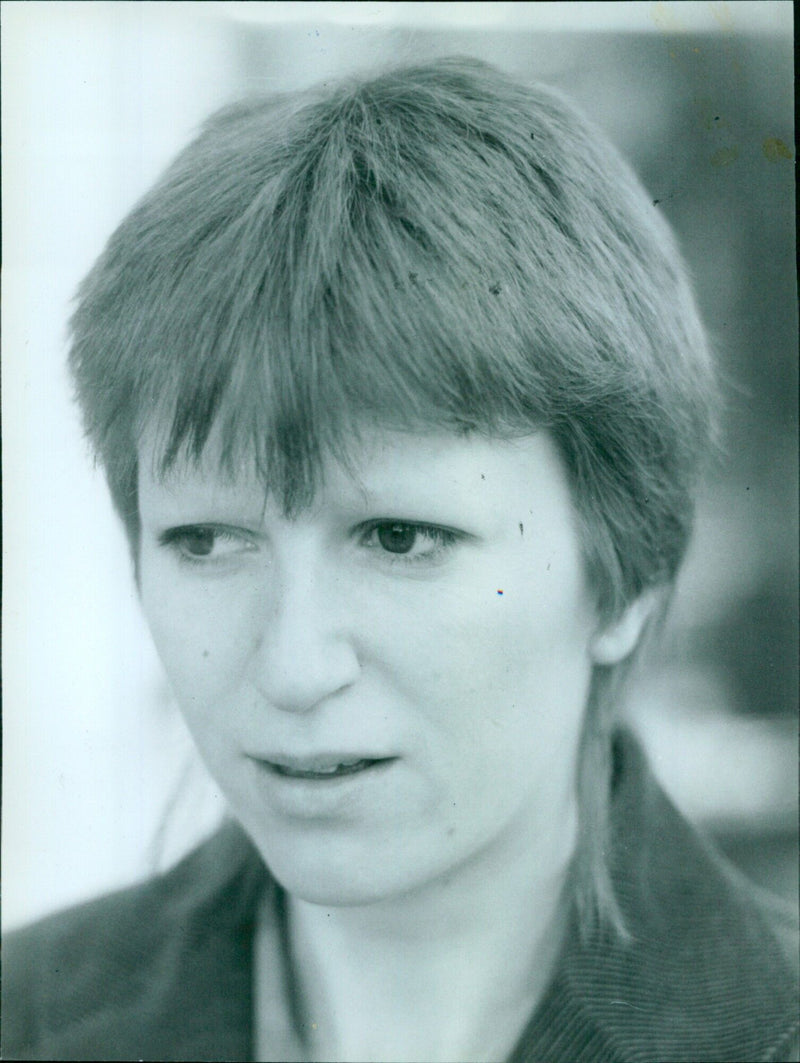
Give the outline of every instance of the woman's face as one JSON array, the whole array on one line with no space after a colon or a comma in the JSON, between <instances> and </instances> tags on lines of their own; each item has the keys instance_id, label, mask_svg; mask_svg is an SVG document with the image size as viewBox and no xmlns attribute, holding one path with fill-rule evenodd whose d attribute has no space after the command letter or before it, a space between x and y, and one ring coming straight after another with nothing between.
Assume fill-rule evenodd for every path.
<instances>
[{"instance_id":1,"label":"woman's face","mask_svg":"<svg viewBox=\"0 0 800 1063\"><path fill-rule=\"evenodd\" d=\"M160 654L197 745L233 809L283 887L307 900L325 904L360 904L423 888L467 866L491 866L535 853L562 866L574 841L576 760L592 663L596 621L585 580L565 473L555 447L545 432L513 442L467 437L374 432L366 435L353 476L331 459L313 506L287 520L253 476L226 483L208 466L180 468L163 481L152 476L152 454L144 446L140 463L142 602Z\"/></svg>"}]
</instances>

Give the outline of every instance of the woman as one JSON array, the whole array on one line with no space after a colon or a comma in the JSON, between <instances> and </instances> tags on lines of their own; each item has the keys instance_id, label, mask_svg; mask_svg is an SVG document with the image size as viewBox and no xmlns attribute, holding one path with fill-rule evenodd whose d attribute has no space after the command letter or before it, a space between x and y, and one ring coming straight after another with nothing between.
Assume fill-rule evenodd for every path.
<instances>
[{"instance_id":1,"label":"woman","mask_svg":"<svg viewBox=\"0 0 800 1063\"><path fill-rule=\"evenodd\" d=\"M478 62L451 59L299 94L248 101L217 114L119 228L83 286L72 324L71 366L86 425L127 532L142 605L183 714L233 813L225 828L165 876L42 922L8 940L5 959L4 1050L8 1058L454 1060L786 1059L796 1039L796 983L782 915L754 896L681 819L652 780L633 738L614 727L619 683L668 598L689 537L697 461L713 436L714 377L683 264L659 215L610 145L554 93L521 85Z\"/></svg>"}]
</instances>

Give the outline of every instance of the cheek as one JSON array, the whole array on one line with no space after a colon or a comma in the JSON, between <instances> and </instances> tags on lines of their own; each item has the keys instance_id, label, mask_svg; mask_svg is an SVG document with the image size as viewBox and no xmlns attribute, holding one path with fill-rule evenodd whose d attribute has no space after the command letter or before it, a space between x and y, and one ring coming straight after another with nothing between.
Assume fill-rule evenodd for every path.
<instances>
[{"instance_id":1,"label":"cheek","mask_svg":"<svg viewBox=\"0 0 800 1063\"><path fill-rule=\"evenodd\" d=\"M579 569L551 564L552 579L544 561L540 570L508 565L497 571L491 581L462 579L453 587L426 588L424 595L396 596L393 601L375 609L364 628L370 658L389 674L391 683L419 715L441 728L448 727L457 742L470 734L475 741L487 728L494 736L499 726L504 734L515 730L517 718L526 734L530 733L531 721L556 727L568 715L579 718L585 705L590 667L588 648L590 626Z\"/></svg>"},{"instance_id":2,"label":"cheek","mask_svg":"<svg viewBox=\"0 0 800 1063\"><path fill-rule=\"evenodd\" d=\"M431 715L461 774L473 780L488 772L498 790L507 790L505 797L495 794L496 800L514 800L513 794L534 785L547 807L563 797L572 784L574 763L588 694L591 666L588 650L590 619L585 603L580 573L571 568L559 573L551 566L553 580L539 579L537 573L508 571L491 594L462 595L427 612L415 649L430 667L418 670L417 703L421 713ZM553 772L554 759L565 766L563 772ZM545 797L550 787L557 796Z\"/></svg>"},{"instance_id":3,"label":"cheek","mask_svg":"<svg viewBox=\"0 0 800 1063\"><path fill-rule=\"evenodd\" d=\"M497 686L534 673L539 684L551 673L558 674L571 665L582 674L588 669L592 618L581 570L568 559L563 563L542 561L540 566L507 565L494 574L492 580L460 581L456 587L442 588L406 601L400 596L370 617L369 629L378 634L386 657L404 662L409 675L452 683L453 688Z\"/></svg>"},{"instance_id":4,"label":"cheek","mask_svg":"<svg viewBox=\"0 0 800 1063\"><path fill-rule=\"evenodd\" d=\"M208 587L200 588L189 581L173 578L168 567L143 560L141 571L141 595L143 608L155 645L180 707L187 717L202 715L223 699L244 675L248 650L249 612L244 602L231 609L229 598Z\"/></svg>"}]
</instances>

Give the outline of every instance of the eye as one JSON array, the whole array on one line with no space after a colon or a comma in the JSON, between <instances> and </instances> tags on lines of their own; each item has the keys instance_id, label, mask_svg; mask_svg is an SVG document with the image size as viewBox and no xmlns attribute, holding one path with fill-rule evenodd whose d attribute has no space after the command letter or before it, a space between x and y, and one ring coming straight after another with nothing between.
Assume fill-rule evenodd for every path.
<instances>
[{"instance_id":1,"label":"eye","mask_svg":"<svg viewBox=\"0 0 800 1063\"><path fill-rule=\"evenodd\" d=\"M373 522L364 529L362 536L362 544L377 551L410 561L438 560L446 549L454 545L460 538L457 532L437 526L410 522L385 520Z\"/></svg>"},{"instance_id":2,"label":"eye","mask_svg":"<svg viewBox=\"0 0 800 1063\"><path fill-rule=\"evenodd\" d=\"M189 563L208 564L254 549L254 545L243 532L238 532L224 527L212 525L188 525L169 529L159 537L161 545L171 548L177 553L180 559Z\"/></svg>"}]
</instances>

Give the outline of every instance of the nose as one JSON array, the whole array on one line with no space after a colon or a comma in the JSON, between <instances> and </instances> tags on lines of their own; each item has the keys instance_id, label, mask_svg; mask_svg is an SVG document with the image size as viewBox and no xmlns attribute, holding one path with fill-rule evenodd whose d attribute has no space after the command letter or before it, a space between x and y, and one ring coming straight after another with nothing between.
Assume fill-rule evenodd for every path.
<instances>
[{"instance_id":1,"label":"nose","mask_svg":"<svg viewBox=\"0 0 800 1063\"><path fill-rule=\"evenodd\" d=\"M306 562L283 566L276 579L259 626L260 631L253 655L255 685L268 703L284 712L305 713L353 684L360 674L360 664L348 616L343 588L333 576Z\"/></svg>"}]
</instances>

